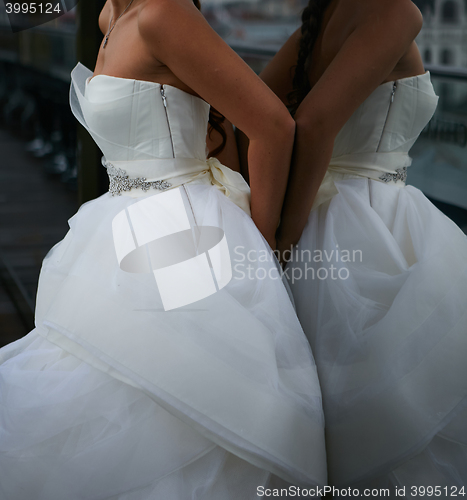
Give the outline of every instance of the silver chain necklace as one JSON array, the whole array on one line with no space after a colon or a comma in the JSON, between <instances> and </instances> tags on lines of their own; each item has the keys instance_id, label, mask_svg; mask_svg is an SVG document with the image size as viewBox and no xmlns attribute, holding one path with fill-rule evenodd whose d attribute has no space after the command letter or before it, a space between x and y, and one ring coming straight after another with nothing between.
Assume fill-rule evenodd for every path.
<instances>
[{"instance_id":1,"label":"silver chain necklace","mask_svg":"<svg viewBox=\"0 0 467 500\"><path fill-rule=\"evenodd\" d=\"M118 21L125 13L130 7L134 0L130 0L129 4L127 6L124 10L118 17L113 25L112 26L113 15L109 23L109 28L104 40L103 47L104 49L108 43L108 39L112 31L115 27Z\"/></svg>"}]
</instances>

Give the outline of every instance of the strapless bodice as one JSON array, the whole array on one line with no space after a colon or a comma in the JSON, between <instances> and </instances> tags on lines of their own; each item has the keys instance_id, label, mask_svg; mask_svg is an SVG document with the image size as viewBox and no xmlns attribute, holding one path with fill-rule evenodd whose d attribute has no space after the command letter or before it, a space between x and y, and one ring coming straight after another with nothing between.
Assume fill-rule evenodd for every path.
<instances>
[{"instance_id":1,"label":"strapless bodice","mask_svg":"<svg viewBox=\"0 0 467 500\"><path fill-rule=\"evenodd\" d=\"M338 193L337 182L353 178L369 179L403 187L407 176L407 169L411 163L409 151L435 112L438 100L431 83L429 71L421 75L405 78L380 85L358 108L342 128L336 137L330 164L313 204L314 209Z\"/></svg>"},{"instance_id":2,"label":"strapless bodice","mask_svg":"<svg viewBox=\"0 0 467 500\"><path fill-rule=\"evenodd\" d=\"M92 77L92 73L81 65L72 72L76 82L82 114L88 128L108 161L123 161L144 160L158 158L195 158L201 160L206 160L206 136L210 105L203 100L172 86L151 82L100 75Z\"/></svg>"},{"instance_id":3,"label":"strapless bodice","mask_svg":"<svg viewBox=\"0 0 467 500\"><path fill-rule=\"evenodd\" d=\"M104 162L110 178L110 191L112 195L142 196L189 183L211 184L220 190L249 215L249 188L240 174L221 164L214 158L207 159L206 138L210 107L204 100L172 86L158 83L103 75L95 75L82 64L78 64L73 71L70 98L71 109L78 120L89 132L104 155Z\"/></svg>"},{"instance_id":4,"label":"strapless bodice","mask_svg":"<svg viewBox=\"0 0 467 500\"><path fill-rule=\"evenodd\" d=\"M358 108L340 131L335 140L333 155L333 159L346 155L368 153L407 153L431 118L436 108L438 100L431 83L429 71L421 75L402 79L380 85Z\"/></svg>"}]
</instances>

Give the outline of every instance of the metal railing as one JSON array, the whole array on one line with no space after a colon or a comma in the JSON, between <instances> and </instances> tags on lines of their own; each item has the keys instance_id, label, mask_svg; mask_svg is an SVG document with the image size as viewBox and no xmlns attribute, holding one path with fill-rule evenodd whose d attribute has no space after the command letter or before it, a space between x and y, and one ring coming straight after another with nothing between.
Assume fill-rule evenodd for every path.
<instances>
[{"instance_id":1,"label":"metal railing","mask_svg":"<svg viewBox=\"0 0 467 500\"><path fill-rule=\"evenodd\" d=\"M432 76L460 80L467 80L467 68L429 64L425 64L425 68ZM269 61L276 54L276 50L258 48L246 45L234 44L230 47L243 58L254 58L260 61Z\"/></svg>"},{"instance_id":2,"label":"metal railing","mask_svg":"<svg viewBox=\"0 0 467 500\"><path fill-rule=\"evenodd\" d=\"M467 68L446 66L439 65L425 64L425 69L430 72L431 76L440 77L461 80L467 80Z\"/></svg>"}]
</instances>

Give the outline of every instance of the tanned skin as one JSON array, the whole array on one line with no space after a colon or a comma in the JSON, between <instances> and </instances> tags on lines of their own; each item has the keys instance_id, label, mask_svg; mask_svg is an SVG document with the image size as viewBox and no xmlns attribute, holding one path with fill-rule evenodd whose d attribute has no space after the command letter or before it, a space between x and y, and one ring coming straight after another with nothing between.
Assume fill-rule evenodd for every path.
<instances>
[{"instance_id":1,"label":"tanned skin","mask_svg":"<svg viewBox=\"0 0 467 500\"><path fill-rule=\"evenodd\" d=\"M308 75L312 88L297 110L295 117L297 128L291 172L277 237L279 250L285 251L298 242L307 221L312 205L331 159L335 137L351 116L376 88L383 83L425 73L422 60L414 40L423 25L421 13L411 0L333 0L324 15L321 30L313 51ZM285 44L260 76L285 104L292 87L293 69L297 62L300 34L298 29Z\"/></svg>"},{"instance_id":2,"label":"tanned skin","mask_svg":"<svg viewBox=\"0 0 467 500\"><path fill-rule=\"evenodd\" d=\"M271 247L275 249L275 236L287 183L295 130L295 124L280 100L226 44L212 29L191 0L134 0L132 6L119 20L112 32L105 50L101 45L94 73L171 85L202 98L213 106L246 134L250 142L248 157L250 176L252 218ZM100 30L105 34L108 29L110 18L116 19L128 4L128 0L107 0L99 19ZM229 148L229 155L235 149Z\"/></svg>"}]
</instances>

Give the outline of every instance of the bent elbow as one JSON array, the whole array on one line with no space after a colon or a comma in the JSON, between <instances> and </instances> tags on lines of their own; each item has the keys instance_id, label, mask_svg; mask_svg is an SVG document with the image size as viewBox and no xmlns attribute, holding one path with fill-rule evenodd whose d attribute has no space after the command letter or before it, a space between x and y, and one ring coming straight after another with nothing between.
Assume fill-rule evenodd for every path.
<instances>
[{"instance_id":1,"label":"bent elbow","mask_svg":"<svg viewBox=\"0 0 467 500\"><path fill-rule=\"evenodd\" d=\"M295 137L296 123L285 108L283 112L276 113L265 116L258 125L253 128L251 128L247 131L243 130L243 131L250 141L257 140L266 141L284 145L288 143L293 143Z\"/></svg>"},{"instance_id":2,"label":"bent elbow","mask_svg":"<svg viewBox=\"0 0 467 500\"><path fill-rule=\"evenodd\" d=\"M295 136L296 125L295 121L292 117L288 112L284 110L284 112L274 120L271 124L271 131L272 135L283 141L284 140L293 141Z\"/></svg>"}]
</instances>

